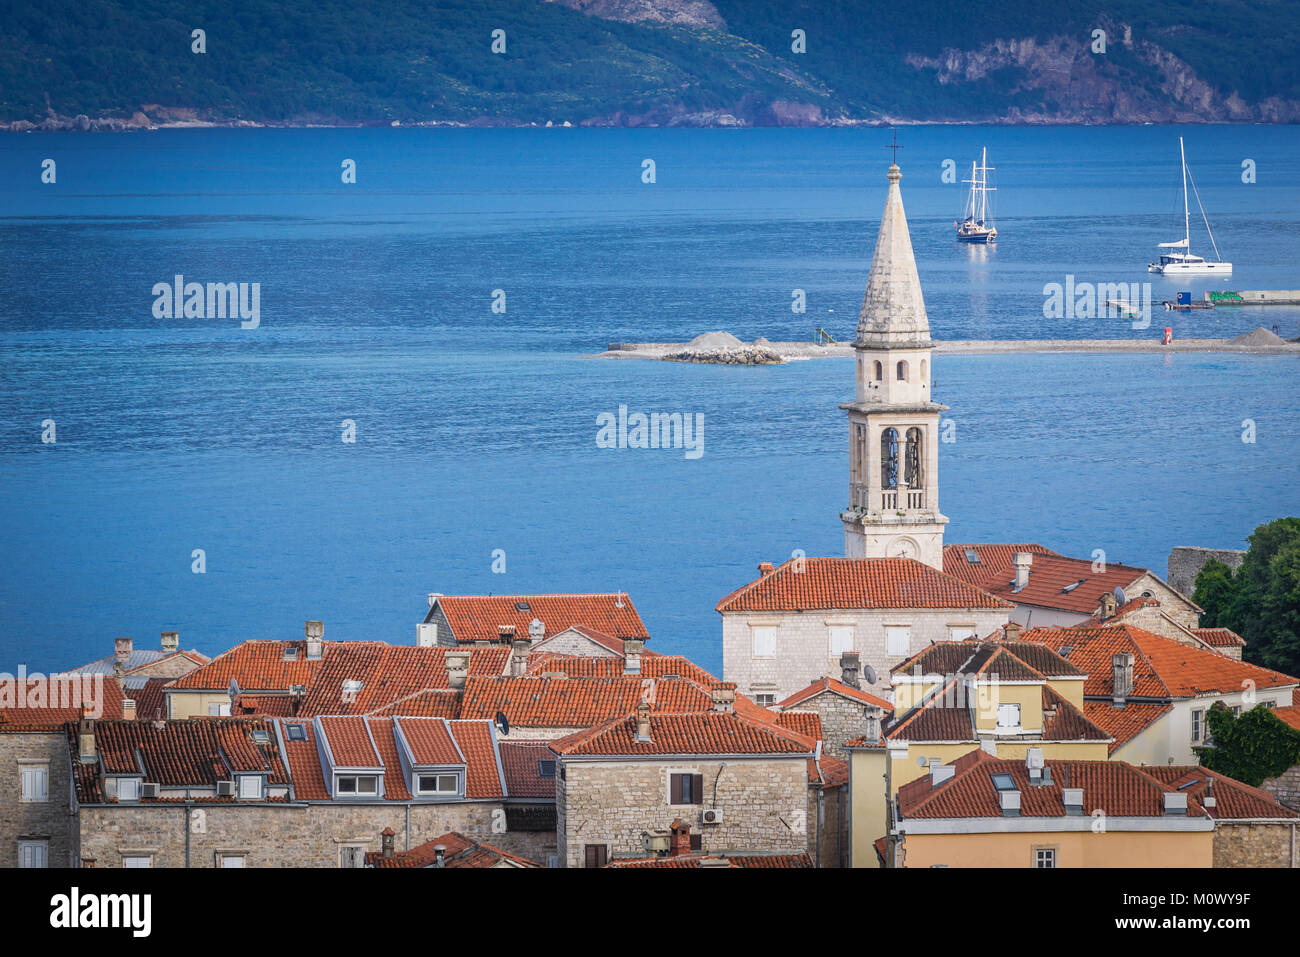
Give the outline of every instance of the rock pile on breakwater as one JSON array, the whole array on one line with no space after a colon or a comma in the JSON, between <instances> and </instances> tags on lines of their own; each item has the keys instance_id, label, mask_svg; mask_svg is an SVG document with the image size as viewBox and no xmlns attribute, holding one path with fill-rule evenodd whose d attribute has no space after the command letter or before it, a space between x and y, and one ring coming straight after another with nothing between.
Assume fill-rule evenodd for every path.
<instances>
[{"instance_id":1,"label":"rock pile on breakwater","mask_svg":"<svg viewBox=\"0 0 1300 957\"><path fill-rule=\"evenodd\" d=\"M678 351L664 354L661 359L673 361L720 364L754 365L778 364L785 361L782 355L773 348L766 338L760 338L751 343L746 343L730 333L719 331L714 331L697 336Z\"/></svg>"}]
</instances>

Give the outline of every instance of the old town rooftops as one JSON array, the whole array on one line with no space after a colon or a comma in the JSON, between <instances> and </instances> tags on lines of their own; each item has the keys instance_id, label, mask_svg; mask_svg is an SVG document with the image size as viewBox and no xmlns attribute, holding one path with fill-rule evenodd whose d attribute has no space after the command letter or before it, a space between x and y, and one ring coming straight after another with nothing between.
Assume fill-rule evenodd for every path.
<instances>
[{"instance_id":1,"label":"old town rooftops","mask_svg":"<svg viewBox=\"0 0 1300 957\"><path fill-rule=\"evenodd\" d=\"M466 596L462 595L432 595L426 622L435 622L439 611L444 616L457 644L501 641L502 627L511 628L519 638L527 637L532 620L542 621L545 639L576 625L584 626L617 639L632 638L647 640L650 636L626 592L612 593Z\"/></svg>"},{"instance_id":2,"label":"old town rooftops","mask_svg":"<svg viewBox=\"0 0 1300 957\"><path fill-rule=\"evenodd\" d=\"M1022 641L1046 644L1088 674L1083 691L1087 697L1111 697L1114 693L1114 655L1127 654L1133 657L1132 686L1126 697L1165 701L1202 695L1239 693L1251 682L1257 690L1296 686L1300 679L1161 636L1129 624L1122 623L1100 627L1034 628L1022 633Z\"/></svg>"},{"instance_id":3,"label":"old town rooftops","mask_svg":"<svg viewBox=\"0 0 1300 957\"><path fill-rule=\"evenodd\" d=\"M1012 604L916 560L907 558L796 558L781 564L723 598L715 608L720 613L755 611L792 611L836 609L899 608L1011 608Z\"/></svg>"},{"instance_id":4,"label":"old town rooftops","mask_svg":"<svg viewBox=\"0 0 1300 957\"><path fill-rule=\"evenodd\" d=\"M692 713L651 713L645 716L645 735L639 734L641 717L635 713L550 742L551 751L565 758L620 757L633 759L677 755L721 755L734 756L811 757L815 751L813 742L776 724L756 721L733 712L711 711Z\"/></svg>"},{"instance_id":5,"label":"old town rooftops","mask_svg":"<svg viewBox=\"0 0 1300 957\"><path fill-rule=\"evenodd\" d=\"M924 676L961 674L986 676L1004 681L1075 680L1085 678L1086 671L1067 660L1045 644L1021 640L1009 641L968 640L934 643L891 669L891 674L903 679L916 675Z\"/></svg>"},{"instance_id":6,"label":"old town rooftops","mask_svg":"<svg viewBox=\"0 0 1300 957\"><path fill-rule=\"evenodd\" d=\"M887 711L892 710L892 704L876 696L861 690L829 676L824 676L815 680L811 684L789 696L778 704L778 708L784 710L793 708L824 693L835 694L861 704L867 705Z\"/></svg>"},{"instance_id":7,"label":"old town rooftops","mask_svg":"<svg viewBox=\"0 0 1300 957\"><path fill-rule=\"evenodd\" d=\"M375 868L485 868L504 867L539 868L540 864L487 843L469 838L457 832L448 832L409 850L393 852L390 857L381 852L366 852L366 864Z\"/></svg>"}]
</instances>

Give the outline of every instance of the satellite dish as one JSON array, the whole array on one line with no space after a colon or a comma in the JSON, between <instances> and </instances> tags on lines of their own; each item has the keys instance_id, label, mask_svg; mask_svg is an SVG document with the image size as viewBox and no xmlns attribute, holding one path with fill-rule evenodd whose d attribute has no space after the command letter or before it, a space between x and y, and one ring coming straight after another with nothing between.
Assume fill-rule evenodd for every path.
<instances>
[{"instance_id":1,"label":"satellite dish","mask_svg":"<svg viewBox=\"0 0 1300 957\"><path fill-rule=\"evenodd\" d=\"M869 664L864 666L863 671L863 675L869 685L874 685L877 680L877 676L873 667Z\"/></svg>"},{"instance_id":2,"label":"satellite dish","mask_svg":"<svg viewBox=\"0 0 1300 957\"><path fill-rule=\"evenodd\" d=\"M495 716L495 724L500 733L504 736L508 736L510 728L509 722L504 712L498 711Z\"/></svg>"},{"instance_id":3,"label":"satellite dish","mask_svg":"<svg viewBox=\"0 0 1300 957\"><path fill-rule=\"evenodd\" d=\"M1119 604L1122 605L1126 603L1126 598L1125 593L1122 587L1116 586L1113 592L1116 599Z\"/></svg>"}]
</instances>

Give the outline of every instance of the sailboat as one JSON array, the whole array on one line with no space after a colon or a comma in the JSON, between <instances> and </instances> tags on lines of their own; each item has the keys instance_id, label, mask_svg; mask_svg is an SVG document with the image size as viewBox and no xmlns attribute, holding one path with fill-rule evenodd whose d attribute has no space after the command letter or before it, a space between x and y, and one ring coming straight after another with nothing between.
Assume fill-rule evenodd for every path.
<instances>
[{"instance_id":1,"label":"sailboat","mask_svg":"<svg viewBox=\"0 0 1300 957\"><path fill-rule=\"evenodd\" d=\"M956 237L958 241L972 243L992 243L996 241L997 231L993 225L988 199L988 193L996 190L988 185L988 173L993 169L987 166L987 149L984 148L979 163L972 162L971 180L962 181L972 184L963 212L963 221L953 223L957 233Z\"/></svg>"},{"instance_id":2,"label":"sailboat","mask_svg":"<svg viewBox=\"0 0 1300 957\"><path fill-rule=\"evenodd\" d=\"M1158 244L1161 253L1157 262L1148 264L1149 272L1167 275L1231 275L1233 263L1221 261L1208 221L1193 179L1192 189L1197 198L1200 211L1216 258L1211 262L1190 252L1190 221L1188 195L1188 182L1190 174L1186 161L1183 140L1180 136L1180 154L1182 170L1184 202L1184 236L1181 240Z\"/></svg>"}]
</instances>

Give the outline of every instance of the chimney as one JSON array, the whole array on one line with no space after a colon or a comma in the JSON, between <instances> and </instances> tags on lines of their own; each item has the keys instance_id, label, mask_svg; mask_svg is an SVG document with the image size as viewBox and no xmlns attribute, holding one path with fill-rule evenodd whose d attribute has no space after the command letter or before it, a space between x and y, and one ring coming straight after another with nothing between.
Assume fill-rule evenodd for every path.
<instances>
[{"instance_id":1,"label":"chimney","mask_svg":"<svg viewBox=\"0 0 1300 957\"><path fill-rule=\"evenodd\" d=\"M394 852L394 845L395 831L390 827L386 827L381 833L381 854L384 859L392 859Z\"/></svg>"},{"instance_id":2,"label":"chimney","mask_svg":"<svg viewBox=\"0 0 1300 957\"><path fill-rule=\"evenodd\" d=\"M95 724L94 719L83 717L80 722L78 738L78 749L80 761L84 763L95 763L97 756L95 736Z\"/></svg>"},{"instance_id":3,"label":"chimney","mask_svg":"<svg viewBox=\"0 0 1300 957\"><path fill-rule=\"evenodd\" d=\"M502 624L498 626L498 640L503 643L510 643L514 641L516 633L516 627L511 624Z\"/></svg>"},{"instance_id":4,"label":"chimney","mask_svg":"<svg viewBox=\"0 0 1300 957\"><path fill-rule=\"evenodd\" d=\"M1022 628L1021 624L1010 620L1004 627L1004 641L1019 641L1021 636Z\"/></svg>"},{"instance_id":5,"label":"chimney","mask_svg":"<svg viewBox=\"0 0 1300 957\"><path fill-rule=\"evenodd\" d=\"M636 741L640 743L647 743L651 741L650 733L651 725L650 718L651 710L650 705L643 701L637 705L636 712Z\"/></svg>"},{"instance_id":6,"label":"chimney","mask_svg":"<svg viewBox=\"0 0 1300 957\"><path fill-rule=\"evenodd\" d=\"M127 721L134 721L136 717L136 700L129 698L123 698L121 703L122 715L122 720Z\"/></svg>"},{"instance_id":7,"label":"chimney","mask_svg":"<svg viewBox=\"0 0 1300 957\"><path fill-rule=\"evenodd\" d=\"M173 653L179 650L179 636L177 632L161 632L161 648L164 653L169 654Z\"/></svg>"},{"instance_id":8,"label":"chimney","mask_svg":"<svg viewBox=\"0 0 1300 957\"><path fill-rule=\"evenodd\" d=\"M436 603L438 598L442 597L442 593L427 593L427 600L428 606L431 610Z\"/></svg>"},{"instance_id":9,"label":"chimney","mask_svg":"<svg viewBox=\"0 0 1300 957\"><path fill-rule=\"evenodd\" d=\"M129 637L119 637L114 639L114 655L115 661L125 666L133 650L133 640Z\"/></svg>"},{"instance_id":10,"label":"chimney","mask_svg":"<svg viewBox=\"0 0 1300 957\"><path fill-rule=\"evenodd\" d=\"M320 660L323 656L323 622L309 620L305 623L306 655L307 660Z\"/></svg>"},{"instance_id":11,"label":"chimney","mask_svg":"<svg viewBox=\"0 0 1300 957\"><path fill-rule=\"evenodd\" d=\"M635 675L640 674L641 670L642 653L644 648L644 640L636 638L623 638L623 647L625 663L624 673L628 675Z\"/></svg>"},{"instance_id":12,"label":"chimney","mask_svg":"<svg viewBox=\"0 0 1300 957\"><path fill-rule=\"evenodd\" d=\"M722 682L711 689L712 706L714 711L721 712L734 712L736 693L736 684L732 682Z\"/></svg>"},{"instance_id":13,"label":"chimney","mask_svg":"<svg viewBox=\"0 0 1300 957\"><path fill-rule=\"evenodd\" d=\"M673 821L670 827L671 832L670 855L674 857L691 853L691 829L689 824L679 818Z\"/></svg>"},{"instance_id":14,"label":"chimney","mask_svg":"<svg viewBox=\"0 0 1300 957\"><path fill-rule=\"evenodd\" d=\"M841 679L844 684L856 689L860 687L859 675L860 671L860 655L856 652L843 652L840 658Z\"/></svg>"},{"instance_id":15,"label":"chimney","mask_svg":"<svg viewBox=\"0 0 1300 957\"><path fill-rule=\"evenodd\" d=\"M1216 807L1217 802L1213 792L1213 784L1214 782L1212 777L1207 777L1206 782L1206 789L1201 802L1204 807L1208 809Z\"/></svg>"},{"instance_id":16,"label":"chimney","mask_svg":"<svg viewBox=\"0 0 1300 957\"><path fill-rule=\"evenodd\" d=\"M454 690L463 690L465 686L468 672L471 653L466 650L449 650L445 656L449 687Z\"/></svg>"},{"instance_id":17,"label":"chimney","mask_svg":"<svg viewBox=\"0 0 1300 957\"><path fill-rule=\"evenodd\" d=\"M1013 591L1018 592L1024 589L1028 584L1030 575L1030 569L1033 559L1032 553L1026 552L1019 552L1014 555L1015 573L1015 581Z\"/></svg>"},{"instance_id":18,"label":"chimney","mask_svg":"<svg viewBox=\"0 0 1300 957\"><path fill-rule=\"evenodd\" d=\"M1099 607L1099 618L1103 621L1115 616L1118 606L1118 602L1116 596L1112 593L1107 592L1102 595Z\"/></svg>"},{"instance_id":19,"label":"chimney","mask_svg":"<svg viewBox=\"0 0 1300 957\"><path fill-rule=\"evenodd\" d=\"M445 861L446 849L445 845L439 844L434 846L435 862L434 867L441 868L445 867Z\"/></svg>"},{"instance_id":20,"label":"chimney","mask_svg":"<svg viewBox=\"0 0 1300 957\"><path fill-rule=\"evenodd\" d=\"M122 660L119 659L114 661L113 672L114 680L120 692L125 690L125 669Z\"/></svg>"},{"instance_id":21,"label":"chimney","mask_svg":"<svg viewBox=\"0 0 1300 957\"><path fill-rule=\"evenodd\" d=\"M881 726L880 717L873 711L866 713L864 720L865 724L865 730L864 737L866 741L874 743L879 742L881 735Z\"/></svg>"},{"instance_id":22,"label":"chimney","mask_svg":"<svg viewBox=\"0 0 1300 957\"><path fill-rule=\"evenodd\" d=\"M769 562L761 562L758 566L758 571L761 577L765 577L773 573L774 569L773 563Z\"/></svg>"},{"instance_id":23,"label":"chimney","mask_svg":"<svg viewBox=\"0 0 1300 957\"><path fill-rule=\"evenodd\" d=\"M1127 697L1132 693L1132 683L1133 655L1121 652L1112 655L1113 684L1112 689L1113 703L1114 707L1124 707Z\"/></svg>"},{"instance_id":24,"label":"chimney","mask_svg":"<svg viewBox=\"0 0 1300 957\"><path fill-rule=\"evenodd\" d=\"M529 653L531 645L527 639L515 639L511 645L510 669L512 677L522 677L527 674Z\"/></svg>"}]
</instances>

